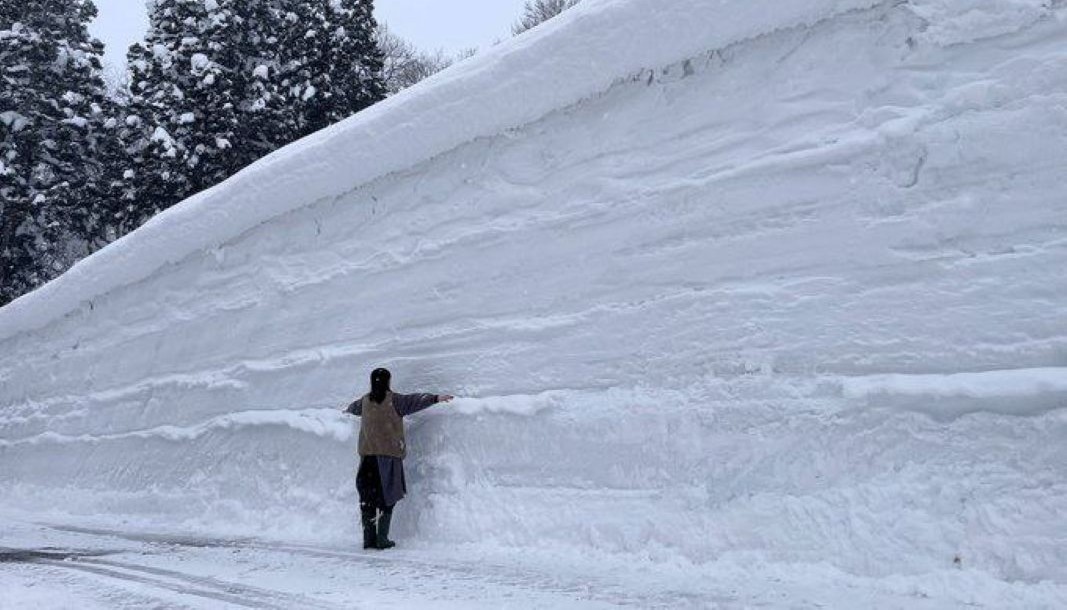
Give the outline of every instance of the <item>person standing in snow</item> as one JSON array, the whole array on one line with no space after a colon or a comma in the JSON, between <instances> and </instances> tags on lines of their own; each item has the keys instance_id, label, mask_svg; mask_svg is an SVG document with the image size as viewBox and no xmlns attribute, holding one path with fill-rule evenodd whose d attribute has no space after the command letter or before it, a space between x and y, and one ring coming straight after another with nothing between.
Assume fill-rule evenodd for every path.
<instances>
[{"instance_id":1,"label":"person standing in snow","mask_svg":"<svg viewBox=\"0 0 1067 610\"><path fill-rule=\"evenodd\" d=\"M406 444L402 418L425 409L439 402L450 402L454 396L421 393L413 394L396 394L390 390L391 373L383 368L376 368L370 375L371 391L349 405L344 412L361 418L358 451L361 458L357 476L357 488L360 498L361 518L365 549L387 549L396 545L388 537L394 505L407 493L402 460L406 455Z\"/></svg>"}]
</instances>

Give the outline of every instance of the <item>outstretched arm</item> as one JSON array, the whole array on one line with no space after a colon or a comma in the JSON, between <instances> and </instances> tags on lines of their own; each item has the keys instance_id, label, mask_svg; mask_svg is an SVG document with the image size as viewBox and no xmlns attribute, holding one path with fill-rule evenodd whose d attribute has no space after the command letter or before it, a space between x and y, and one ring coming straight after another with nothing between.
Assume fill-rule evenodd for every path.
<instances>
[{"instance_id":1,"label":"outstretched arm","mask_svg":"<svg viewBox=\"0 0 1067 610\"><path fill-rule=\"evenodd\" d=\"M359 398L350 404L344 411L344 413L353 415L358 416L362 416L362 398Z\"/></svg>"},{"instance_id":2,"label":"outstretched arm","mask_svg":"<svg viewBox=\"0 0 1067 610\"><path fill-rule=\"evenodd\" d=\"M393 406L401 417L405 417L423 410L439 402L448 402L454 398L450 395L440 395L423 393L411 394L399 394L393 393Z\"/></svg>"}]
</instances>

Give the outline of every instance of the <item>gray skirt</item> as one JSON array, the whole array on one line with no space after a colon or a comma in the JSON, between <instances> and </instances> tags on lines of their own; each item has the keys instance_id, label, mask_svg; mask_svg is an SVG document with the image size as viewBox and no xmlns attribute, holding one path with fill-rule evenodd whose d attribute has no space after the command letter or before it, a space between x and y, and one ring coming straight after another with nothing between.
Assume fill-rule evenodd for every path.
<instances>
[{"instance_id":1,"label":"gray skirt","mask_svg":"<svg viewBox=\"0 0 1067 610\"><path fill-rule=\"evenodd\" d=\"M404 473L403 462L400 458L385 456L364 456L361 460L357 476L357 489L359 493L361 503L378 508L388 508L396 504L406 493L406 482Z\"/></svg>"}]
</instances>

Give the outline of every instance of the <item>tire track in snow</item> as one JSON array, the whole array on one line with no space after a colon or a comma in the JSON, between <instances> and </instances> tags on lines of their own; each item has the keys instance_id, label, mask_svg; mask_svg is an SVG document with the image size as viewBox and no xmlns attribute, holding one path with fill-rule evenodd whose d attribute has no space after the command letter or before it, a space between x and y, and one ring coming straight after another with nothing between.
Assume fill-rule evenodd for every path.
<instances>
[{"instance_id":1,"label":"tire track in snow","mask_svg":"<svg viewBox=\"0 0 1067 610\"><path fill-rule=\"evenodd\" d=\"M220 538L128 532L119 530L39 523L51 529L97 537L118 538L134 542L178 546L199 549L241 549L270 552L360 564L375 570L403 567L410 581L473 583L523 591L561 595L583 603L605 603L611 605L647 608L670 608L685 607L711 607L736 600L695 595L687 591L660 590L653 593L626 590L616 583L586 580L567 580L545 574L536 574L517 566L461 562L447 564L409 557L343 550L296 543L277 543L248 538ZM191 583L212 586L227 582L173 571L107 560L94 560L95 563L133 570L139 570L164 577L183 578ZM242 594L248 597L276 593L239 584ZM336 606L288 605L284 608L307 607L333 608ZM289 595L277 592L278 596Z\"/></svg>"},{"instance_id":2,"label":"tire track in snow","mask_svg":"<svg viewBox=\"0 0 1067 610\"><path fill-rule=\"evenodd\" d=\"M132 583L144 585L154 588L244 607L286 610L290 608L311 608L332 609L341 607L302 596L240 584L210 577L197 576L183 572L100 558L115 553L107 551L77 551L13 550L9 549L0 553L0 562L12 562L38 564L87 573L117 581L127 586Z\"/></svg>"}]
</instances>

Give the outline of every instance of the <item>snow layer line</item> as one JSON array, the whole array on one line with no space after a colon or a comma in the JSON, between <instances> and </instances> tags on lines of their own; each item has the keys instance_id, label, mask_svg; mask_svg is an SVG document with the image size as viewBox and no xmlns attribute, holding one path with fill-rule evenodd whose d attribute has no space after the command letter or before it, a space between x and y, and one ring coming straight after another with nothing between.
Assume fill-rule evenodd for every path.
<instances>
[{"instance_id":1,"label":"snow layer line","mask_svg":"<svg viewBox=\"0 0 1067 610\"><path fill-rule=\"evenodd\" d=\"M257 410L229 413L192 426L182 427L167 425L149 429L102 435L68 435L51 432L45 432L32 437L16 439L0 439L0 448L23 444L54 443L94 443L130 439L144 439L156 437L165 440L178 442L194 440L214 430L232 430L250 426L286 426L296 431L343 442L351 439L351 424L342 420L336 409L307 409L298 411L268 410Z\"/></svg>"},{"instance_id":2,"label":"snow layer line","mask_svg":"<svg viewBox=\"0 0 1067 610\"><path fill-rule=\"evenodd\" d=\"M1067 392L1067 368L1045 368L942 374L890 374L843 379L844 394L851 399L875 394L891 394L911 396L940 396L981 398L996 397L1020 397L1052 393Z\"/></svg>"}]
</instances>

